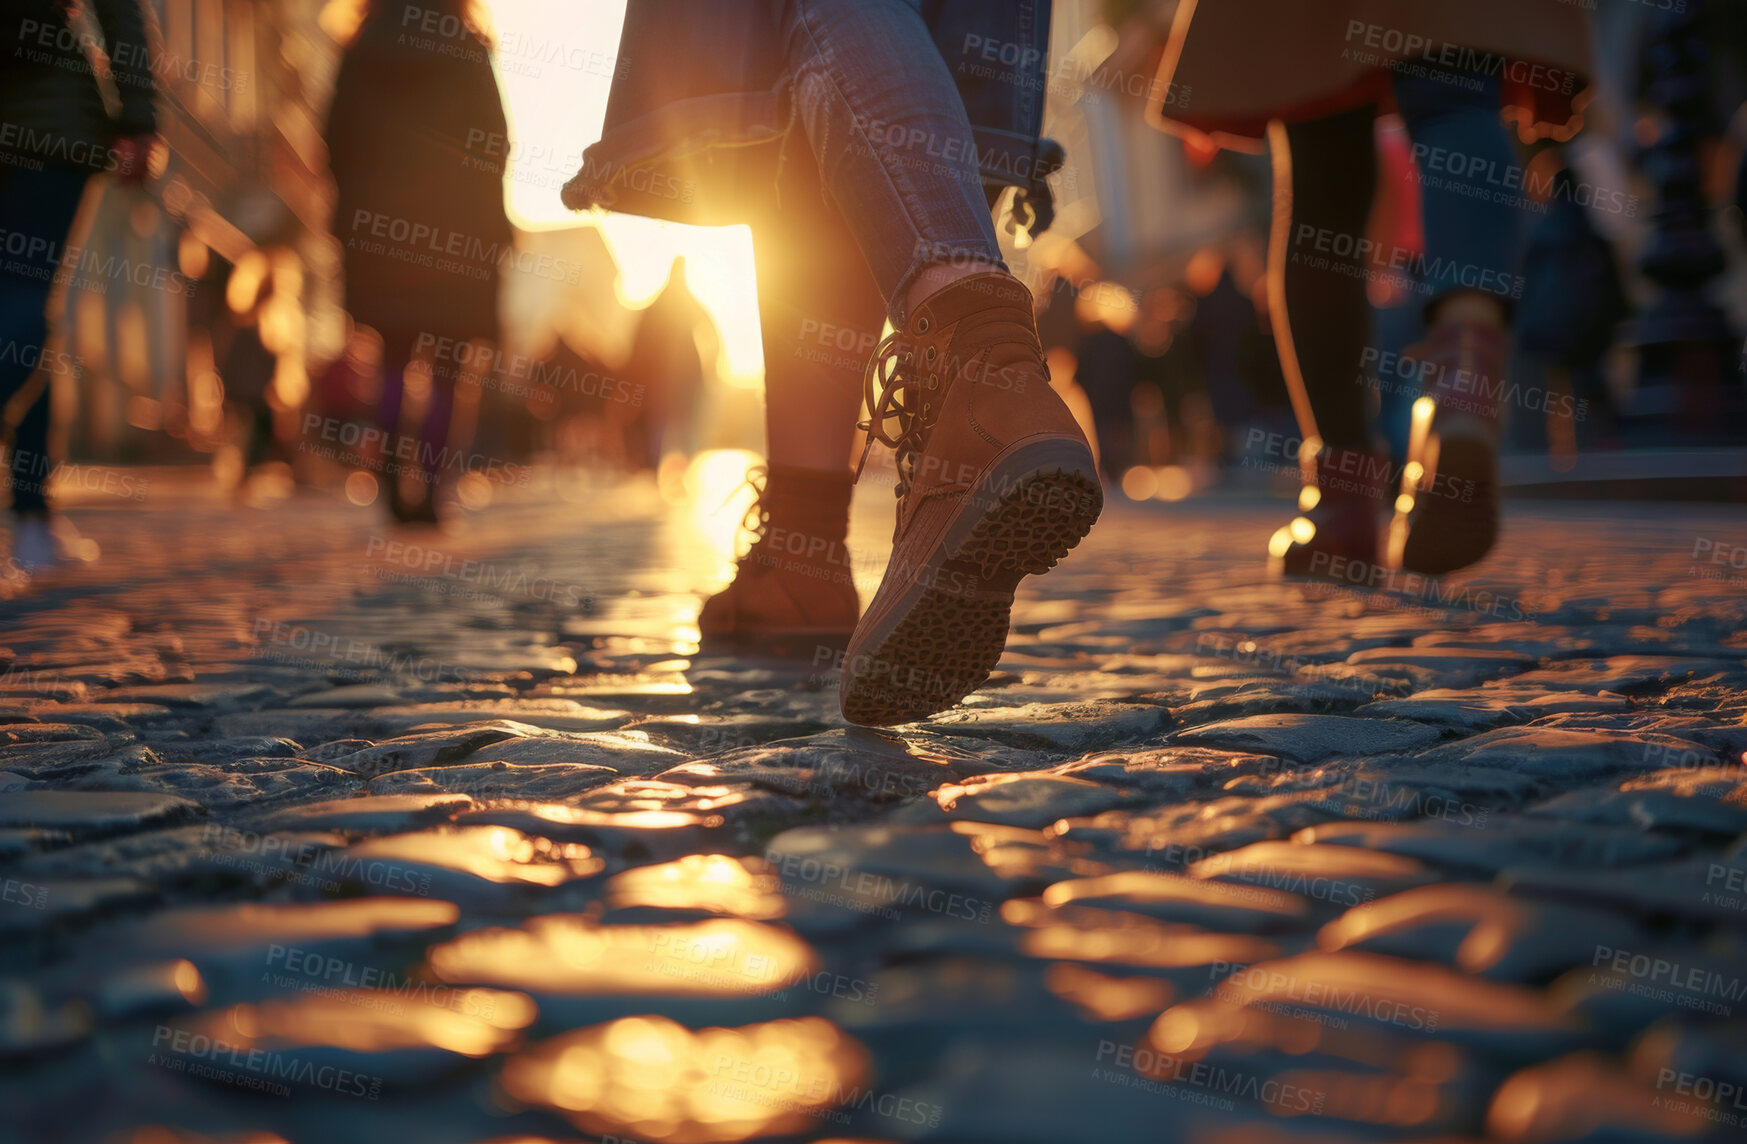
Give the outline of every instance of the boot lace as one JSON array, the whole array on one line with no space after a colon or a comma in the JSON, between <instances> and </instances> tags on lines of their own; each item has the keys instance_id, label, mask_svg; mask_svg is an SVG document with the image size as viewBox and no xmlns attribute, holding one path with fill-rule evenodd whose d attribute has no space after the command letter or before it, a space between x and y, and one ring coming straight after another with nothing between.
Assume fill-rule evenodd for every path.
<instances>
[{"instance_id":1,"label":"boot lace","mask_svg":"<svg viewBox=\"0 0 1747 1144\"><path fill-rule=\"evenodd\" d=\"M740 533L751 536L751 542L746 551L736 558L737 565L744 565L760 551L767 537L770 515L765 500L769 471L767 465L756 465L749 469L743 481L732 490L717 509L718 513L727 507L743 488L751 488L756 497L747 510L739 526Z\"/></svg>"},{"instance_id":2,"label":"boot lace","mask_svg":"<svg viewBox=\"0 0 1747 1144\"><path fill-rule=\"evenodd\" d=\"M864 371L863 399L870 416L857 424L868 436L856 471L856 480L860 477L873 444L877 441L894 450L898 478L895 495L901 500L908 492L928 429L921 414L922 385L910 368L913 351L897 330L882 339ZM889 421L896 421L896 433L888 433L886 426Z\"/></svg>"}]
</instances>

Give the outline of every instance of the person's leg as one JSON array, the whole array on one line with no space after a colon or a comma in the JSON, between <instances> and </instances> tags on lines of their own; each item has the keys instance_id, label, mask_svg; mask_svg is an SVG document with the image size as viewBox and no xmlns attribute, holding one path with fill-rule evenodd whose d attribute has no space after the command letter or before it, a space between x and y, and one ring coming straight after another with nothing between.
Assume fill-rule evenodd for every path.
<instances>
[{"instance_id":1,"label":"person's leg","mask_svg":"<svg viewBox=\"0 0 1747 1144\"><path fill-rule=\"evenodd\" d=\"M984 681L1003 651L1014 590L1022 576L1046 571L1084 536L1102 508L1102 493L1085 436L1049 383L1028 289L1005 271L984 197L971 127L950 72L923 19L920 0L772 0L794 90L798 117L831 198L842 212L897 330L877 351L866 380L870 434L897 452L898 525L885 577L846 650L839 690L844 713L852 722L880 725L908 721L950 707Z\"/></svg>"},{"instance_id":2,"label":"person's leg","mask_svg":"<svg viewBox=\"0 0 1747 1144\"><path fill-rule=\"evenodd\" d=\"M385 441L379 478L390 514L404 524L421 518L430 498L415 486L422 484L412 476L420 471L416 441L409 441L402 430L406 385L405 372L413 360L416 335L408 330L384 329L379 332L381 339L380 371L382 386L376 409L377 421Z\"/></svg>"},{"instance_id":3,"label":"person's leg","mask_svg":"<svg viewBox=\"0 0 1747 1144\"><path fill-rule=\"evenodd\" d=\"M1497 79L1474 73L1435 70L1424 74L1399 73L1394 82L1396 99L1420 166L1425 258L1422 287L1427 293L1425 340L1409 351L1425 381L1425 391L1414 407L1407 466L1388 542L1389 563L1417 572L1446 573L1480 560L1496 540L1498 523L1496 462L1501 416L1497 395L1505 391L1510 349L1508 331L1513 302L1519 295L1523 216L1509 197L1496 194L1500 186L1522 185L1508 175L1521 169L1500 117L1501 93Z\"/></svg>"},{"instance_id":4,"label":"person's leg","mask_svg":"<svg viewBox=\"0 0 1747 1144\"><path fill-rule=\"evenodd\" d=\"M884 317L882 298L861 257L844 217L827 198L816 165L803 153L786 156L777 190L777 213L752 227L765 369L767 456L774 466L847 475L854 466L855 426L861 404L863 367L879 341Z\"/></svg>"},{"instance_id":5,"label":"person's leg","mask_svg":"<svg viewBox=\"0 0 1747 1144\"><path fill-rule=\"evenodd\" d=\"M55 545L49 529L46 484L53 466L48 455L48 432L51 406L50 377L32 377L49 341L48 307L54 292L55 276L89 175L83 170L49 165L37 171L19 165L0 165L0 203L4 203L4 226L17 240L9 246L5 269L0 271L0 343L13 348L0 363L0 412L27 386L35 387L11 437L8 480L14 517L14 559L27 566L43 566L56 561Z\"/></svg>"},{"instance_id":6,"label":"person's leg","mask_svg":"<svg viewBox=\"0 0 1747 1144\"><path fill-rule=\"evenodd\" d=\"M1426 313L1428 329L1446 321L1482 321L1498 327L1504 325L1520 292L1518 273L1522 254L1523 216L1516 202L1523 180L1511 176L1522 169L1501 118L1501 89L1497 78L1482 74L1433 69L1424 74L1398 72L1393 81L1395 99L1419 166L1422 225L1424 229Z\"/></svg>"},{"instance_id":7,"label":"person's leg","mask_svg":"<svg viewBox=\"0 0 1747 1144\"><path fill-rule=\"evenodd\" d=\"M13 433L13 450L11 467L12 511L18 517L46 518L51 510L47 498L47 484L53 468L48 456L48 442L51 413L51 378L43 373L28 383L34 395L25 407Z\"/></svg>"},{"instance_id":8,"label":"person's leg","mask_svg":"<svg viewBox=\"0 0 1747 1144\"><path fill-rule=\"evenodd\" d=\"M413 336L403 331L380 330L381 350L379 362L381 389L377 404L377 418L379 426L391 440L399 431L404 400L405 382L404 373L412 355Z\"/></svg>"},{"instance_id":9,"label":"person's leg","mask_svg":"<svg viewBox=\"0 0 1747 1144\"><path fill-rule=\"evenodd\" d=\"M951 74L936 47L917 0L774 0L777 24L794 84L799 121L815 153L824 183L844 217L897 325L917 301L965 276L1005 268L983 194L970 123Z\"/></svg>"},{"instance_id":10,"label":"person's leg","mask_svg":"<svg viewBox=\"0 0 1747 1144\"><path fill-rule=\"evenodd\" d=\"M439 367L438 363L432 363L430 392L420 435L419 465L425 477L426 500L433 502L444 475L445 462L454 419L458 387L463 381L460 370L452 363Z\"/></svg>"},{"instance_id":11,"label":"person's leg","mask_svg":"<svg viewBox=\"0 0 1747 1144\"><path fill-rule=\"evenodd\" d=\"M768 463L750 521L756 521L753 546L738 562L734 582L704 603L698 623L703 644L751 646L766 655L813 658L820 647L842 649L861 614L847 545L857 418L862 399L863 366L879 340L885 305L839 212L827 199L811 156L799 153L783 163L774 211L752 225L764 359Z\"/></svg>"},{"instance_id":12,"label":"person's leg","mask_svg":"<svg viewBox=\"0 0 1747 1144\"><path fill-rule=\"evenodd\" d=\"M1288 575L1343 575L1350 562L1372 565L1389 470L1387 461L1374 450L1364 387L1357 380L1370 327L1363 249L1375 186L1374 107L1292 125L1277 122L1269 129L1275 181L1273 230L1268 257L1270 312L1282 366L1303 440L1297 458L1305 482L1298 517L1273 537L1269 550L1276 569Z\"/></svg>"}]
</instances>

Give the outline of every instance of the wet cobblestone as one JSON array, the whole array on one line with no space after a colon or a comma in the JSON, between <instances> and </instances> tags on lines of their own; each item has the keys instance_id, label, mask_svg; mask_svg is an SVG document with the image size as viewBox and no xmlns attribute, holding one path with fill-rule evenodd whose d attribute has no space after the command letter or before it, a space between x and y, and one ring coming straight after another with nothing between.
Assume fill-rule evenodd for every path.
<instances>
[{"instance_id":1,"label":"wet cobblestone","mask_svg":"<svg viewBox=\"0 0 1747 1144\"><path fill-rule=\"evenodd\" d=\"M842 723L829 650L794 670L695 655L695 608L730 570L727 511L664 503L644 486L539 488L439 533L391 534L370 513L308 493L266 510L187 495L161 480L144 504L76 513L103 556L0 606L1 1139L378 1141L859 1139L897 1141L1737 1140L1747 1132L1747 593L1705 575L1694 544L1747 529L1739 509L1513 504L1500 550L1471 575L1394 590L1269 583L1260 556L1282 508L1252 500L1113 510L1083 548L1020 596L1008 653L990 684L951 713L882 733ZM889 506L867 497L852 538L860 552L880 552Z\"/></svg>"}]
</instances>

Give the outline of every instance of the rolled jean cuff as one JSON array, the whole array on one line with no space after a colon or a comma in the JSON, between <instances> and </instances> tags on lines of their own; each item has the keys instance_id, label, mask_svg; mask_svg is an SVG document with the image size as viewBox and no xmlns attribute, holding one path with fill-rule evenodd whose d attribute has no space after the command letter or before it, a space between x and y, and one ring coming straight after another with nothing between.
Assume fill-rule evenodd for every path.
<instances>
[{"instance_id":1,"label":"rolled jean cuff","mask_svg":"<svg viewBox=\"0 0 1747 1144\"><path fill-rule=\"evenodd\" d=\"M930 241L918 236L911 247L911 258L894 280L887 311L894 327L901 329L907 318L903 303L915 279L927 268L938 265L986 264L989 269L1010 272L999 249L980 237L943 241Z\"/></svg>"}]
</instances>

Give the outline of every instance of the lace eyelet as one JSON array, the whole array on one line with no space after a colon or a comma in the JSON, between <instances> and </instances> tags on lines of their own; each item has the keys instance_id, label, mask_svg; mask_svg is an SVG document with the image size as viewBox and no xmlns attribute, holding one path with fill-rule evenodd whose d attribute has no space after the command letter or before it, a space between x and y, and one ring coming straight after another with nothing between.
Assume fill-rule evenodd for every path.
<instances>
[{"instance_id":1,"label":"lace eyelet","mask_svg":"<svg viewBox=\"0 0 1747 1144\"><path fill-rule=\"evenodd\" d=\"M922 316L917 319L916 327L918 333L926 333L930 327L930 322L926 316Z\"/></svg>"},{"instance_id":2,"label":"lace eyelet","mask_svg":"<svg viewBox=\"0 0 1747 1144\"><path fill-rule=\"evenodd\" d=\"M934 390L938 388L938 380L937 376L931 375L926 380L927 389Z\"/></svg>"},{"instance_id":3,"label":"lace eyelet","mask_svg":"<svg viewBox=\"0 0 1747 1144\"><path fill-rule=\"evenodd\" d=\"M925 348L925 360L932 362L938 354L935 347L931 345Z\"/></svg>"}]
</instances>

